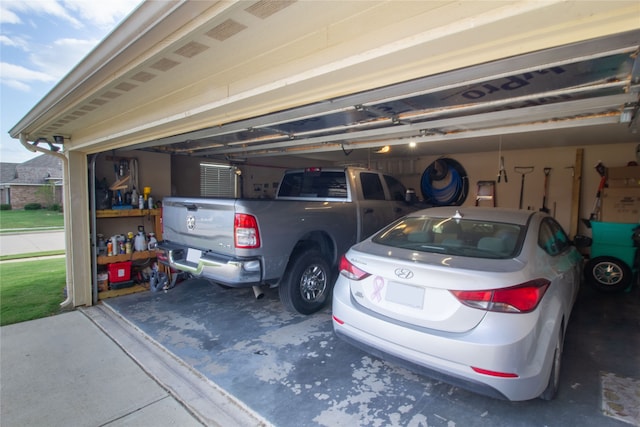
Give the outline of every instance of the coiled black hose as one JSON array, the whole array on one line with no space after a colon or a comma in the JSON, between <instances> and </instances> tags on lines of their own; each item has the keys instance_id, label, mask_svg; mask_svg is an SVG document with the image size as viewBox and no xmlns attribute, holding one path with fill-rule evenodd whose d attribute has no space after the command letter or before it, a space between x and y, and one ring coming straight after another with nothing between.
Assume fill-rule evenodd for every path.
<instances>
[{"instance_id":1,"label":"coiled black hose","mask_svg":"<svg viewBox=\"0 0 640 427\"><path fill-rule=\"evenodd\" d=\"M455 160L448 158L439 158L430 164L425 170L421 178L421 190L426 203L433 206L459 206L463 204L467 197L469 188L468 177L466 172L460 163Z\"/></svg>"}]
</instances>

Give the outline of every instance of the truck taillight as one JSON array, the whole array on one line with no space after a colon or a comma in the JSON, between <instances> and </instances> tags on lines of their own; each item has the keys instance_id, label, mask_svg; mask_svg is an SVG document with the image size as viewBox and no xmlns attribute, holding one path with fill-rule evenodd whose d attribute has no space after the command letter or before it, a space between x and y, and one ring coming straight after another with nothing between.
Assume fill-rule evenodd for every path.
<instances>
[{"instance_id":1,"label":"truck taillight","mask_svg":"<svg viewBox=\"0 0 640 427\"><path fill-rule=\"evenodd\" d=\"M260 247L260 237L256 218L254 216L246 214L240 214L235 214L234 227L234 242L236 248L244 248L251 249Z\"/></svg>"}]
</instances>

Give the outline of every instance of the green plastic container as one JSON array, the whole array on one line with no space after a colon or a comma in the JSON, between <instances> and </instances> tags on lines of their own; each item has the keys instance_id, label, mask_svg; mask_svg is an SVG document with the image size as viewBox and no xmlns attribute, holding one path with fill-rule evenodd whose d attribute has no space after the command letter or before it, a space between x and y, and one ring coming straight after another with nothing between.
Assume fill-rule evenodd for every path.
<instances>
[{"instance_id":1,"label":"green plastic container","mask_svg":"<svg viewBox=\"0 0 640 427\"><path fill-rule=\"evenodd\" d=\"M617 258L624 262L631 268L633 268L634 258L636 249L633 239L633 229L640 224L626 223L600 222L592 221L591 224L592 233L591 258L602 256L609 256Z\"/></svg>"}]
</instances>

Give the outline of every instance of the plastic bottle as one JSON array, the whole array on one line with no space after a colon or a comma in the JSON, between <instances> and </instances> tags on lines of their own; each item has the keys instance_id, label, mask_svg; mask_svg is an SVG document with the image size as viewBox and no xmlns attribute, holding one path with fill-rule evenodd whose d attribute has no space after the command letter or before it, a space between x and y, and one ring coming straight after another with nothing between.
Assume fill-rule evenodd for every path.
<instances>
[{"instance_id":1,"label":"plastic bottle","mask_svg":"<svg viewBox=\"0 0 640 427\"><path fill-rule=\"evenodd\" d=\"M142 251L147 250L147 246L145 234L143 226L139 226L138 229L138 234L135 236L134 241L134 247L135 251Z\"/></svg>"},{"instance_id":2,"label":"plastic bottle","mask_svg":"<svg viewBox=\"0 0 640 427\"><path fill-rule=\"evenodd\" d=\"M142 195L139 195L138 200L138 208L142 210L143 208L144 210L144 199Z\"/></svg>"},{"instance_id":3,"label":"plastic bottle","mask_svg":"<svg viewBox=\"0 0 640 427\"><path fill-rule=\"evenodd\" d=\"M107 255L109 256L113 256L113 244L111 240L109 240L107 244Z\"/></svg>"},{"instance_id":4,"label":"plastic bottle","mask_svg":"<svg viewBox=\"0 0 640 427\"><path fill-rule=\"evenodd\" d=\"M149 233L148 250L155 250L157 246L157 240L155 236L155 233L151 232ZM151 200L151 199L152 198L148 199Z\"/></svg>"},{"instance_id":5,"label":"plastic bottle","mask_svg":"<svg viewBox=\"0 0 640 427\"><path fill-rule=\"evenodd\" d=\"M106 255L107 251L107 249L106 244L104 240L104 236L102 234L98 234L98 255Z\"/></svg>"}]
</instances>

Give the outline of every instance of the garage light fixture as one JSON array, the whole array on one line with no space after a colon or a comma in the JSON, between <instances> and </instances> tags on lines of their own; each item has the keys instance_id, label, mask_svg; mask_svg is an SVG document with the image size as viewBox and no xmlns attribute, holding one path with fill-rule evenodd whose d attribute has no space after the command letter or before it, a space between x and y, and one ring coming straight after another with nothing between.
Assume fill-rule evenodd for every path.
<instances>
[{"instance_id":1,"label":"garage light fixture","mask_svg":"<svg viewBox=\"0 0 640 427\"><path fill-rule=\"evenodd\" d=\"M56 152L60 151L61 148L58 146L52 144L54 143L49 142L47 138L40 137L33 142L32 145L37 146L41 143L45 143L49 145L51 151Z\"/></svg>"},{"instance_id":2,"label":"garage light fixture","mask_svg":"<svg viewBox=\"0 0 640 427\"><path fill-rule=\"evenodd\" d=\"M640 104L633 105L628 105L621 111L619 119L619 123L628 123L629 128L632 133L637 133L638 113L640 108Z\"/></svg>"},{"instance_id":3,"label":"garage light fixture","mask_svg":"<svg viewBox=\"0 0 640 427\"><path fill-rule=\"evenodd\" d=\"M69 138L65 138L64 136L60 135L53 135L54 143L56 144L60 144L60 145L64 144L64 140L67 139L71 139Z\"/></svg>"}]
</instances>

